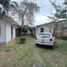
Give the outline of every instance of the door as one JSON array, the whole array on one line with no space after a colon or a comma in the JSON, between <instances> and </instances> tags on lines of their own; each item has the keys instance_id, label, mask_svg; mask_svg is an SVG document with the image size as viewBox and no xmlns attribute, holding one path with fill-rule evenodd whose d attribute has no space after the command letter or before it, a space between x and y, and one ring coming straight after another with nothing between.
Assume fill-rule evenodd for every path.
<instances>
[{"instance_id":1,"label":"door","mask_svg":"<svg viewBox=\"0 0 67 67\"><path fill-rule=\"evenodd\" d=\"M13 26L11 26L11 39L13 39Z\"/></svg>"}]
</instances>

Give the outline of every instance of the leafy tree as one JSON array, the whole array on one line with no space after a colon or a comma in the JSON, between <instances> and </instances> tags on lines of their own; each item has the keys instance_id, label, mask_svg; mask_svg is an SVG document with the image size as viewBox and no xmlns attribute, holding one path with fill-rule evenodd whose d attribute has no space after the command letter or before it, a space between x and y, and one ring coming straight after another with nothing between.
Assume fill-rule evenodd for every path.
<instances>
[{"instance_id":1,"label":"leafy tree","mask_svg":"<svg viewBox=\"0 0 67 67\"><path fill-rule=\"evenodd\" d=\"M62 5L58 5L56 4L56 0L53 2L50 0L49 0L51 4L54 8L56 12L54 15L55 18L58 19L62 19L60 18L65 19L67 18L67 1L65 0L63 4Z\"/></svg>"},{"instance_id":2,"label":"leafy tree","mask_svg":"<svg viewBox=\"0 0 67 67\"><path fill-rule=\"evenodd\" d=\"M0 6L0 17L4 16L6 12L7 12L9 8L10 0L0 0L0 4L4 7L2 8ZM1 10L3 9L3 11Z\"/></svg>"},{"instance_id":3,"label":"leafy tree","mask_svg":"<svg viewBox=\"0 0 67 67\"><path fill-rule=\"evenodd\" d=\"M2 4L5 10L8 10L10 2L10 0L0 0L0 4Z\"/></svg>"}]
</instances>

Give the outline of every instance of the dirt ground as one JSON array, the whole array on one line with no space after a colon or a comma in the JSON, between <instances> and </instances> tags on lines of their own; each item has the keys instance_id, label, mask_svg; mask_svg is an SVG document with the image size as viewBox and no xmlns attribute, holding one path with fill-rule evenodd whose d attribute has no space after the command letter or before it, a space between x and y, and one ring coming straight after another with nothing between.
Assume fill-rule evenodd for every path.
<instances>
[{"instance_id":1,"label":"dirt ground","mask_svg":"<svg viewBox=\"0 0 67 67\"><path fill-rule=\"evenodd\" d=\"M36 67L34 66L40 67L38 66L42 67L40 66L45 67L67 67L67 41L61 40L56 40L56 45L55 43L54 49L51 49L47 47L47 49L45 46L41 46L37 47L35 44L35 39L31 37L27 36L26 37L26 43L24 44L17 44L16 41L13 42L7 45L0 46L0 67Z\"/></svg>"}]
</instances>

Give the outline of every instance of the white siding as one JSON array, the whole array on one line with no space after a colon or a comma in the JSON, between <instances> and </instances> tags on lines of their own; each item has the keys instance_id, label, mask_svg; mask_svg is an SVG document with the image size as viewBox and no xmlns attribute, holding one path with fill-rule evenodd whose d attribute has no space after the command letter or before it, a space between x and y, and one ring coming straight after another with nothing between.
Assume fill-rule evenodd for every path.
<instances>
[{"instance_id":1,"label":"white siding","mask_svg":"<svg viewBox=\"0 0 67 67\"><path fill-rule=\"evenodd\" d=\"M11 26L7 24L6 25L6 42L9 42L11 39Z\"/></svg>"},{"instance_id":2,"label":"white siding","mask_svg":"<svg viewBox=\"0 0 67 67\"><path fill-rule=\"evenodd\" d=\"M9 24L6 22L2 20L0 20L1 28L1 32L0 39L0 43L9 43L7 42L11 41L11 24ZM13 26L13 40L15 37L15 26Z\"/></svg>"},{"instance_id":3,"label":"white siding","mask_svg":"<svg viewBox=\"0 0 67 67\"><path fill-rule=\"evenodd\" d=\"M8 25L7 23L6 28L6 42L12 41L11 40L11 25ZM13 25L13 40L15 37L15 27Z\"/></svg>"},{"instance_id":4,"label":"white siding","mask_svg":"<svg viewBox=\"0 0 67 67\"><path fill-rule=\"evenodd\" d=\"M52 35L54 30L54 25L52 24L53 25L48 24L47 25L43 25L38 27L36 27L35 32L36 37L41 31L39 30L42 28L44 28L44 32L50 32L51 30Z\"/></svg>"},{"instance_id":5,"label":"white siding","mask_svg":"<svg viewBox=\"0 0 67 67\"><path fill-rule=\"evenodd\" d=\"M39 26L41 27L37 27L36 30L36 35L37 35L41 32L40 29L43 28L44 28L44 32L49 32L49 28L46 26Z\"/></svg>"},{"instance_id":6,"label":"white siding","mask_svg":"<svg viewBox=\"0 0 67 67\"><path fill-rule=\"evenodd\" d=\"M6 27L5 22L4 24L1 20L0 22L1 26L1 32L0 39L0 43L6 42Z\"/></svg>"}]
</instances>

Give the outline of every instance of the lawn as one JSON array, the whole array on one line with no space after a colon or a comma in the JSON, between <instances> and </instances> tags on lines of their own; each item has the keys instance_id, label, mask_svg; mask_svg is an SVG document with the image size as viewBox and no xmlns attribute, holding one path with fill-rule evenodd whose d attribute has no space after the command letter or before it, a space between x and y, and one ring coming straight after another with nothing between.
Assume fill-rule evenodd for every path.
<instances>
[{"instance_id":1,"label":"lawn","mask_svg":"<svg viewBox=\"0 0 67 67\"><path fill-rule=\"evenodd\" d=\"M27 39L25 44L21 44L21 45L16 43L16 41L15 41L12 43L8 45L6 45L0 46L0 67L32 67L36 64L42 64L43 66L44 67L67 67L67 41L61 40L56 40L56 43L54 49L51 49L47 48L49 49L44 48L40 47L42 48L38 47L36 47L36 46L34 42L35 42L35 39L31 37L26 36L26 40Z\"/></svg>"}]
</instances>

